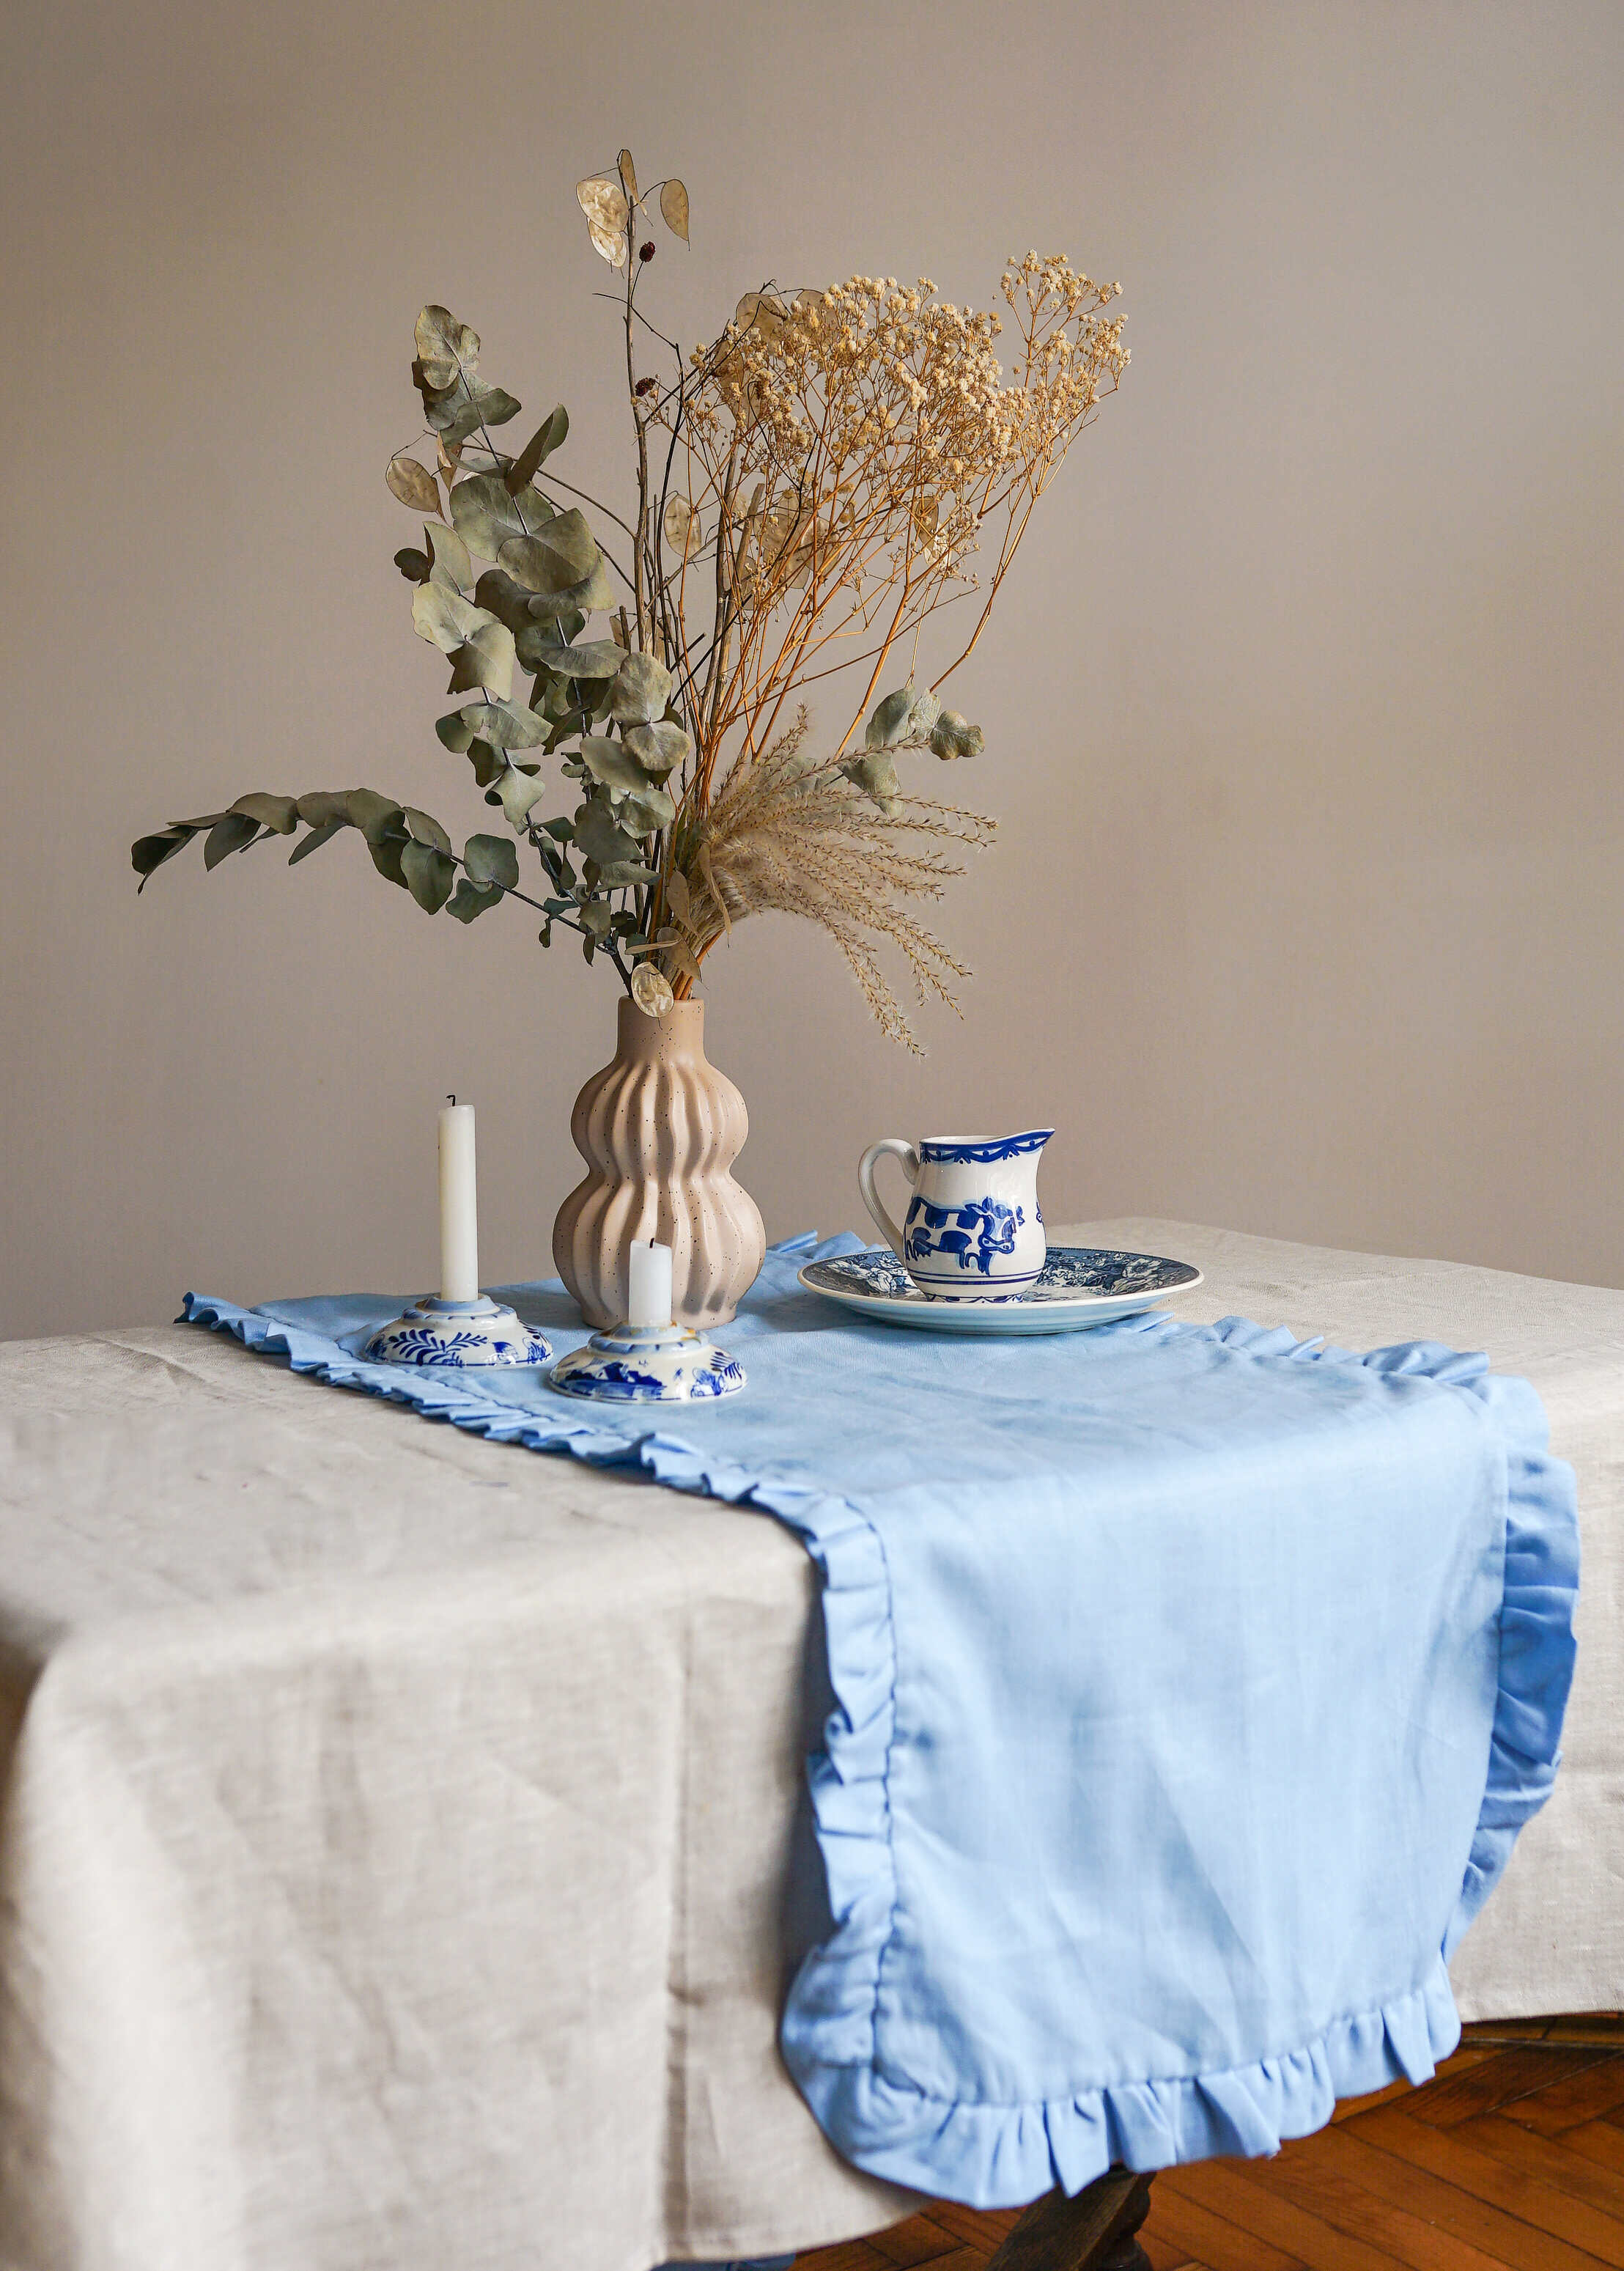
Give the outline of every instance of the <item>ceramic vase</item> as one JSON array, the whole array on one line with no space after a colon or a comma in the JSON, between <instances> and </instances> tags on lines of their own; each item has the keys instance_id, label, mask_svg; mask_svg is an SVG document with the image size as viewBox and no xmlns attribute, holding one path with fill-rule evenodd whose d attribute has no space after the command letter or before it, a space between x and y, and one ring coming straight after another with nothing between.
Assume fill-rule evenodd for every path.
<instances>
[{"instance_id":1,"label":"ceramic vase","mask_svg":"<svg viewBox=\"0 0 1624 2271\"><path fill-rule=\"evenodd\" d=\"M613 1061L586 1082L575 1104L570 1131L589 1172L562 1203L552 1231L554 1263L589 1323L597 1328L620 1323L627 1316L630 1246L654 1238L673 1248L673 1320L701 1327L727 1322L757 1275L766 1250L760 1210L730 1173L747 1134L747 1115L739 1091L708 1062L703 1048L703 1002L681 1001L661 1016L649 1016L627 997L619 1003L618 1047Z\"/></svg>"}]
</instances>

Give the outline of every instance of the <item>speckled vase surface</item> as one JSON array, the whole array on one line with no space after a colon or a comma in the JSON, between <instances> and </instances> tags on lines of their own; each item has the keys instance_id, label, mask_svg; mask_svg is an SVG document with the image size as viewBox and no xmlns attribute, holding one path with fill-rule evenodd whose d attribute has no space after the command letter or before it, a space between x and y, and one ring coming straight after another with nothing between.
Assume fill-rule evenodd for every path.
<instances>
[{"instance_id":1,"label":"speckled vase surface","mask_svg":"<svg viewBox=\"0 0 1624 2271\"><path fill-rule=\"evenodd\" d=\"M673 1248L673 1320L694 1327L726 1322L760 1270L766 1238L759 1209L730 1173L747 1135L747 1115L740 1091L708 1062L703 1048L703 1002L679 1001L662 1016L649 1016L627 997L619 1003L618 1047L613 1061L588 1080L575 1101L570 1130L589 1172L560 1208L553 1231L554 1263L589 1324L598 1328L623 1322L627 1314L630 1246L655 1238Z\"/></svg>"}]
</instances>

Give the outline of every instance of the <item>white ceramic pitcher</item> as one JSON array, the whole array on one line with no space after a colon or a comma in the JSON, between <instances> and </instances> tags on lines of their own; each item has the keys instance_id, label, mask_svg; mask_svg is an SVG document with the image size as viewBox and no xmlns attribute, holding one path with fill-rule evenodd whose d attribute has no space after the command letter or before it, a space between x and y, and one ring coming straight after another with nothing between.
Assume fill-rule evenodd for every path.
<instances>
[{"instance_id":1,"label":"white ceramic pitcher","mask_svg":"<svg viewBox=\"0 0 1624 2271\"><path fill-rule=\"evenodd\" d=\"M864 1152L857 1171L860 1188L868 1210L916 1285L930 1298L953 1299L1008 1299L1034 1283L1045 1262L1046 1241L1035 1186L1041 1155L1054 1129L1036 1129L988 1141L930 1138L915 1146L900 1138L881 1139ZM887 1154L899 1158L913 1190L901 1228L879 1201L875 1184L876 1164Z\"/></svg>"}]
</instances>

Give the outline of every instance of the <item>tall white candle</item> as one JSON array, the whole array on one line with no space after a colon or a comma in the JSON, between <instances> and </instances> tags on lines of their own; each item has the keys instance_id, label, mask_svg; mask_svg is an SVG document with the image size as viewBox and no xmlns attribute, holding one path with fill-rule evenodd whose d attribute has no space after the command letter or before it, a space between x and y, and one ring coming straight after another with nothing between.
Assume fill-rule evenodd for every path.
<instances>
[{"instance_id":1,"label":"tall white candle","mask_svg":"<svg viewBox=\"0 0 1624 2271\"><path fill-rule=\"evenodd\" d=\"M667 1244L638 1241L631 1246L627 1322L634 1327L667 1327L672 1322L672 1248Z\"/></svg>"},{"instance_id":2,"label":"tall white candle","mask_svg":"<svg viewBox=\"0 0 1624 2271\"><path fill-rule=\"evenodd\" d=\"M477 1201L474 1107L452 1102L441 1107L439 1115L439 1181L441 1245L441 1299L462 1303L476 1302L479 1294L478 1253Z\"/></svg>"}]
</instances>

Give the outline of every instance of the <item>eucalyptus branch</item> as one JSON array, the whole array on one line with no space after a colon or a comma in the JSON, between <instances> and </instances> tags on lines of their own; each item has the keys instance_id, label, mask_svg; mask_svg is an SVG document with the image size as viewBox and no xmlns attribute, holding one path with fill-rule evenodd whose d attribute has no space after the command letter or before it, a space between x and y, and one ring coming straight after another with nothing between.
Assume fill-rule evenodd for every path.
<instances>
[{"instance_id":1,"label":"eucalyptus branch","mask_svg":"<svg viewBox=\"0 0 1624 2271\"><path fill-rule=\"evenodd\" d=\"M1054 257L1012 261L999 281L1004 316L942 302L932 286L858 276L823 291L749 290L716 337L687 355L640 304L657 217L675 241L688 238L687 190L670 176L641 195L629 151L575 189L593 251L613 268L636 465L636 510L628 519L550 464L569 436L562 405L511 455L493 436L521 405L479 374L479 337L438 304L419 315L412 372L435 450L428 465L410 444L389 459L389 488L424 524L423 547L399 551L415 630L449 661L455 707L435 726L554 887L545 901L519 888L517 854L508 835L475 834L458 853L437 820L371 790L248 796L138 840L131 855L141 881L202 835L207 864L302 827L295 862L349 826L362 830L378 870L424 909L469 922L508 896L581 937L589 962L601 953L646 1011L690 994L707 956L747 914L775 907L818 923L838 947L883 1029L915 1046L877 957L882 947L900 956L920 994L949 1001L961 967L910 911L958 871L953 854L990 839L991 822L905 791L902 766L977 755L982 731L941 704L940 689L974 651L1003 592L1036 504L1128 363L1115 294ZM817 681L861 669L864 689L840 737L812 746L804 695ZM931 617L975 599L968 634L926 685ZM560 752L571 811L542 822L545 760ZM676 369L639 376L642 340L671 353ZM1006 378L994 346L1006 319L1017 349ZM602 543L611 528L627 537L629 558ZM649 428L664 428L663 455L650 458Z\"/></svg>"}]
</instances>

